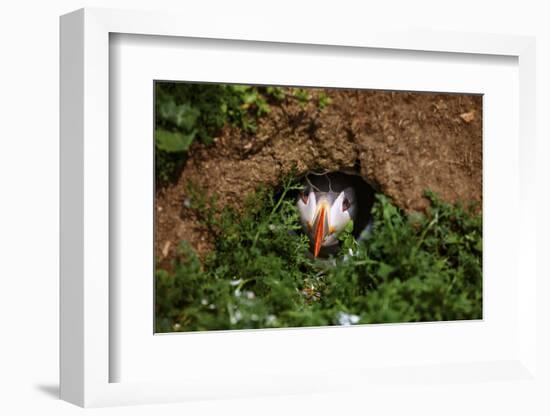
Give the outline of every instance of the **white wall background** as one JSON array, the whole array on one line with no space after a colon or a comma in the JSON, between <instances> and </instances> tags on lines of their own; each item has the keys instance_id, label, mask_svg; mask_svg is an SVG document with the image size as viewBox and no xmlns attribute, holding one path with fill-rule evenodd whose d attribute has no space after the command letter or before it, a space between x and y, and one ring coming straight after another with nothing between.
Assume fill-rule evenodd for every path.
<instances>
[{"instance_id":1,"label":"white wall background","mask_svg":"<svg viewBox=\"0 0 550 416\"><path fill-rule=\"evenodd\" d=\"M58 99L59 75L58 16L83 6L186 11L191 15L222 14L235 21L238 28L244 28L248 19L253 21L273 19L281 23L281 31L288 25L321 25L331 32L348 25L364 26L386 24L391 27L415 27L463 31L537 35L538 62L539 204L539 273L550 277L548 265L543 262L549 247L547 243L550 229L545 208L548 204L549 155L550 71L550 13L545 9L546 1L482 1L477 0L435 1L318 1L313 2L283 1L215 1L124 0L52 1L22 0L3 3L0 12L0 144L0 324L0 414L77 414L83 410L57 400L58 380ZM158 411L167 414L303 414L392 413L397 402L404 400L388 393L388 400L374 410L370 405L376 401L366 393L360 397L342 393L320 396L267 398L92 410L99 415L147 414ZM456 397L446 394L429 396L422 390L414 391L405 399L410 401L410 409L425 413L464 414L543 414L545 410L505 386L494 394L494 400L479 405L479 394L464 386L457 386ZM550 294L550 284L544 283L537 290ZM541 312L548 313L549 308L542 304ZM549 346L547 333L544 346Z\"/></svg>"}]
</instances>

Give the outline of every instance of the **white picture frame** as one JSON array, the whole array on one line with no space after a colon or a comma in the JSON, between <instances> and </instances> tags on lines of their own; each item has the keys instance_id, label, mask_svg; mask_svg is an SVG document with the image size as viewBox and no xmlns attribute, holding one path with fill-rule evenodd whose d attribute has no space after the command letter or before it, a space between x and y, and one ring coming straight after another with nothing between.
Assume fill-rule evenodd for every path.
<instances>
[{"instance_id":1,"label":"white picture frame","mask_svg":"<svg viewBox=\"0 0 550 416\"><path fill-rule=\"evenodd\" d=\"M456 33L353 31L329 34L321 28L304 31L267 24L252 28L245 34L235 33L232 25L222 19L205 26L203 20L173 14L96 9L83 9L61 17L61 332L60 347L61 377L61 398L82 407L181 401L202 398L245 397L257 395L305 393L370 388L389 384L398 386L417 380L429 387L435 382L469 382L482 388L484 380L499 381L535 388L540 386L536 357L536 307L535 232L536 226L534 194L535 158L535 42L533 38L516 36ZM221 376L218 380L196 377L175 381L111 382L110 367L117 357L110 348L110 287L109 230L111 218L109 212L110 165L109 144L109 36L116 33L124 34L216 39L253 42L276 42L282 44L321 45L344 48L369 48L391 50L429 51L443 54L502 55L517 58L519 70L519 201L519 218L517 241L517 270L523 270L517 293L517 352L506 359L457 364L452 362L426 365L419 361L414 368L343 368L323 372L325 378L305 369L268 375L263 379L229 378ZM328 338L338 336L336 332L325 333Z\"/></svg>"}]
</instances>

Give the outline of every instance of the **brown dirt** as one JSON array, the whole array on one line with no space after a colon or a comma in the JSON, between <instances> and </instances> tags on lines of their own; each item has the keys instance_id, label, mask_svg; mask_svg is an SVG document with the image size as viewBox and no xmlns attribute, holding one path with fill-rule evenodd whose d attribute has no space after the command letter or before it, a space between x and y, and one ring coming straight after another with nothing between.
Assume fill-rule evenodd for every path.
<instances>
[{"instance_id":1,"label":"brown dirt","mask_svg":"<svg viewBox=\"0 0 550 416\"><path fill-rule=\"evenodd\" d=\"M192 146L188 160L177 183L158 190L156 197L156 254L161 261L169 259L180 241L185 238L200 254L208 251L212 243L207 231L199 226L191 211L184 207L187 182L193 182L217 197L219 202L240 208L247 194L254 191L259 184L277 185L283 176L295 168L298 174L304 174L311 170L318 172L345 170L354 170L379 191L387 195L398 205L407 211L424 209L429 202L421 195L426 188L435 191L446 201L482 201L482 96L475 95L346 90L324 90L333 102L320 112L316 99L311 100L303 110L292 97L281 104L273 105L271 113L261 119L256 135L249 135L229 126L224 129L213 145L207 146L197 143ZM320 90L313 90L312 94L315 98Z\"/></svg>"}]
</instances>

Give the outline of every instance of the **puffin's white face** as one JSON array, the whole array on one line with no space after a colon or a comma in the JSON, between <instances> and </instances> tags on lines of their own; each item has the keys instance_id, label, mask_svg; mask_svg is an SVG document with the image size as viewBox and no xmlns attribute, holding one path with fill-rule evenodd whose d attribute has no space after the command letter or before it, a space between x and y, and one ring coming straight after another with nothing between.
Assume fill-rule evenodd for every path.
<instances>
[{"instance_id":1,"label":"puffin's white face","mask_svg":"<svg viewBox=\"0 0 550 416\"><path fill-rule=\"evenodd\" d=\"M346 192L352 196L352 191L343 191L338 194L330 192L329 193L309 191L309 193L300 195L297 204L303 226L313 244L314 252L314 256L317 257L322 246L331 246L338 242L338 235L346 226L351 219L355 206L353 199L346 196Z\"/></svg>"}]
</instances>

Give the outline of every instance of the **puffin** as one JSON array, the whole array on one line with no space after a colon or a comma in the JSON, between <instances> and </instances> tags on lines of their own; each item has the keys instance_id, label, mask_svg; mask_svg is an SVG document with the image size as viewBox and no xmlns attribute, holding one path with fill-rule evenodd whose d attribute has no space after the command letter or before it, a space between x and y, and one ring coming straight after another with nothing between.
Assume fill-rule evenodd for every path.
<instances>
[{"instance_id":1,"label":"puffin","mask_svg":"<svg viewBox=\"0 0 550 416\"><path fill-rule=\"evenodd\" d=\"M325 258L338 253L340 246L339 235L352 220L354 222L353 235L357 238L364 235L364 231L370 229L370 212L374 199L374 189L358 175L336 172L321 174L309 173L304 178L304 187L297 197L297 206L303 230L310 240L310 250L314 258Z\"/></svg>"}]
</instances>

